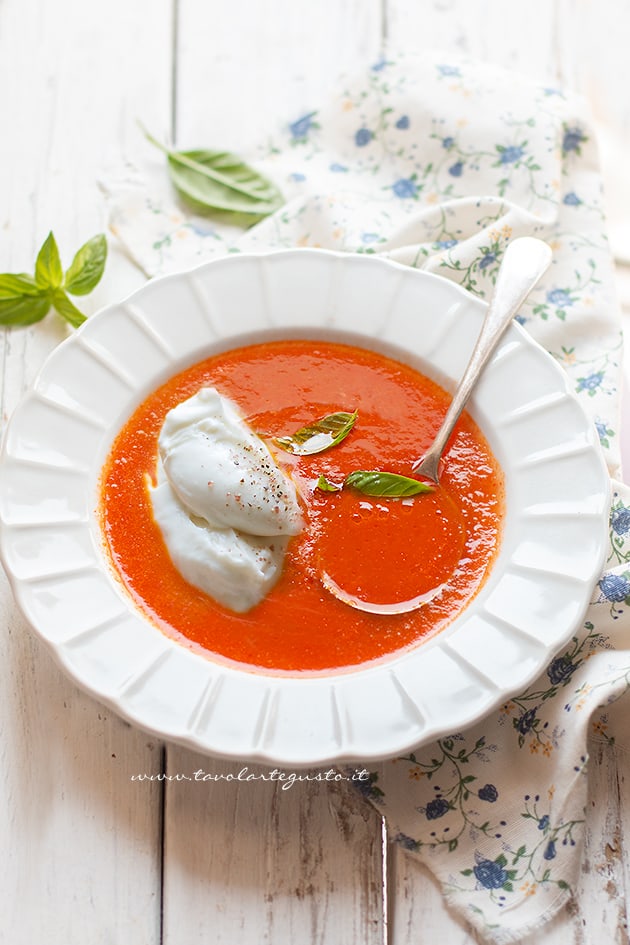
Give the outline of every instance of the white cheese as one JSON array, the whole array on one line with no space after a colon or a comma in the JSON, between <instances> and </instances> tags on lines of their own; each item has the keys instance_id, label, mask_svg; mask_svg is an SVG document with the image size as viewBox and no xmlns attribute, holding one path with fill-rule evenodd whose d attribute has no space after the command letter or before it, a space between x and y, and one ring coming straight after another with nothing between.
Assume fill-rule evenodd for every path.
<instances>
[{"instance_id":1,"label":"white cheese","mask_svg":"<svg viewBox=\"0 0 630 945\"><path fill-rule=\"evenodd\" d=\"M154 515L174 564L187 581L235 612L246 612L261 600L279 577L289 537L298 534L303 525L294 484L281 471L266 446L248 427L233 404L212 388L205 388L170 411L166 416L159 438L158 485L150 489Z\"/></svg>"}]
</instances>

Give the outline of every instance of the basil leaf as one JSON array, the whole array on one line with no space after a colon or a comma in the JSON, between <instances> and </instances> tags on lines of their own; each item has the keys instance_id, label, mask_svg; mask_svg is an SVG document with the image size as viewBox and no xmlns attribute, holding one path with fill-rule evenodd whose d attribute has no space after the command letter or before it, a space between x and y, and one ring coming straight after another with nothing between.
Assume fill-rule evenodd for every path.
<instances>
[{"instance_id":1,"label":"basil leaf","mask_svg":"<svg viewBox=\"0 0 630 945\"><path fill-rule=\"evenodd\" d=\"M411 496L422 493L433 491L433 487L412 478L391 473L374 470L370 471L359 470L351 472L346 478L344 485L351 487L367 495L394 498Z\"/></svg>"},{"instance_id":2,"label":"basil leaf","mask_svg":"<svg viewBox=\"0 0 630 945\"><path fill-rule=\"evenodd\" d=\"M205 212L217 210L239 215L243 222L253 224L283 206L285 200L272 183L231 153L206 150L196 150L185 152L171 152L168 158L170 175L174 185L182 197L196 210Z\"/></svg>"},{"instance_id":3,"label":"basil leaf","mask_svg":"<svg viewBox=\"0 0 630 945\"><path fill-rule=\"evenodd\" d=\"M0 273L0 326L24 327L43 319L52 306L72 327L77 327L85 321L85 317L69 298L64 288L78 295L89 293L102 276L107 254L107 245L104 235L100 234L86 242L77 252L64 278L58 247L54 236L51 230L40 249L36 260L34 277L25 273Z\"/></svg>"},{"instance_id":4,"label":"basil leaf","mask_svg":"<svg viewBox=\"0 0 630 945\"><path fill-rule=\"evenodd\" d=\"M356 410L352 413L341 411L325 416L314 423L301 428L292 435L275 438L274 443L285 451L300 455L311 455L322 452L333 447L345 439L352 429L357 419L358 414Z\"/></svg>"},{"instance_id":5,"label":"basil leaf","mask_svg":"<svg viewBox=\"0 0 630 945\"><path fill-rule=\"evenodd\" d=\"M46 293L37 296L29 294L20 297L6 298L0 297L0 326L15 327L25 327L43 319L48 312L51 306L50 300Z\"/></svg>"},{"instance_id":6,"label":"basil leaf","mask_svg":"<svg viewBox=\"0 0 630 945\"><path fill-rule=\"evenodd\" d=\"M64 289L74 295L85 295L93 290L102 277L107 257L107 243L104 234L98 234L86 242L76 253L69 268L66 273L63 285Z\"/></svg>"},{"instance_id":7,"label":"basil leaf","mask_svg":"<svg viewBox=\"0 0 630 945\"><path fill-rule=\"evenodd\" d=\"M18 299L25 296L36 297L42 295L43 290L38 286L33 277L27 274L16 274L6 273L0 275L0 300Z\"/></svg>"},{"instance_id":8,"label":"basil leaf","mask_svg":"<svg viewBox=\"0 0 630 945\"><path fill-rule=\"evenodd\" d=\"M52 303L56 311L75 328L79 327L87 318L73 303L68 297L64 291L58 289L52 293Z\"/></svg>"},{"instance_id":9,"label":"basil leaf","mask_svg":"<svg viewBox=\"0 0 630 945\"><path fill-rule=\"evenodd\" d=\"M178 151L166 147L145 131L147 139L167 155L170 177L179 194L195 209L201 212L223 211L232 221L237 215L240 222L250 225L279 209L284 203L284 198L274 183L230 152L201 149Z\"/></svg>"},{"instance_id":10,"label":"basil leaf","mask_svg":"<svg viewBox=\"0 0 630 945\"><path fill-rule=\"evenodd\" d=\"M336 492L341 491L342 487L335 484L326 479L326 478L323 474L319 476L316 486L316 488L322 491L327 492Z\"/></svg>"},{"instance_id":11,"label":"basil leaf","mask_svg":"<svg viewBox=\"0 0 630 945\"><path fill-rule=\"evenodd\" d=\"M60 259L59 252L55 238L52 232L50 232L43 244L37 256L35 268L35 281L40 288L49 288L56 289L61 285L63 278L63 272Z\"/></svg>"}]
</instances>

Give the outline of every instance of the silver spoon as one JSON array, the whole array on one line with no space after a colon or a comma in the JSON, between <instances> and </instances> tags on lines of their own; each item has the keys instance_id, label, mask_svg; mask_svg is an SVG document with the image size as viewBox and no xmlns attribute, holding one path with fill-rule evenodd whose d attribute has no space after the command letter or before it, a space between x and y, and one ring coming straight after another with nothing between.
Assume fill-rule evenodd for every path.
<instances>
[{"instance_id":1,"label":"silver spoon","mask_svg":"<svg viewBox=\"0 0 630 945\"><path fill-rule=\"evenodd\" d=\"M481 374L512 319L550 264L553 253L547 243L532 237L520 237L508 245L501 264L492 296L476 344L441 425L430 448L411 466L416 476L438 484L441 457L456 424ZM322 583L330 593L354 608L375 614L394 614L408 612L417 609L438 595L446 585L441 585L430 592L399 603L385 604L370 603L345 592L325 571L321 576Z\"/></svg>"},{"instance_id":2,"label":"silver spoon","mask_svg":"<svg viewBox=\"0 0 630 945\"><path fill-rule=\"evenodd\" d=\"M505 252L498 274L494 290L475 347L440 428L431 446L423 456L413 464L412 468L417 477L438 483L440 460L445 447L478 379L512 319L550 264L553 253L547 243L532 237L521 237L510 243Z\"/></svg>"}]
</instances>

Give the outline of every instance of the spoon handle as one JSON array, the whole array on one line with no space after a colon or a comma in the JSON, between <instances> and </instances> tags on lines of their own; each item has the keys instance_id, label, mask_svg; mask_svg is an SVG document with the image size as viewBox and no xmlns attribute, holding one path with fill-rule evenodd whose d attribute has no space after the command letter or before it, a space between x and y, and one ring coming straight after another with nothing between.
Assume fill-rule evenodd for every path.
<instances>
[{"instance_id":1,"label":"spoon handle","mask_svg":"<svg viewBox=\"0 0 630 945\"><path fill-rule=\"evenodd\" d=\"M495 288L476 343L467 366L439 430L432 445L425 455L414 463L412 467L415 473L437 482L439 460L457 421L469 398L477 379L496 347L500 339L525 299L551 263L552 252L547 243L532 237L521 237L510 243L505 252L497 277Z\"/></svg>"}]
</instances>

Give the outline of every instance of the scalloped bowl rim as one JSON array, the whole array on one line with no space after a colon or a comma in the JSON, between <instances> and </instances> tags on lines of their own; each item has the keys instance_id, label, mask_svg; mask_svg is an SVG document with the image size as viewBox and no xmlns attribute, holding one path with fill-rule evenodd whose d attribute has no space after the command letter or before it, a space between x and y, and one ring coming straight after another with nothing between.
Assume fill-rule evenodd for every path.
<instances>
[{"instance_id":1,"label":"scalloped bowl rim","mask_svg":"<svg viewBox=\"0 0 630 945\"><path fill-rule=\"evenodd\" d=\"M508 329L474 393L470 407L506 472L506 521L500 554L480 593L445 629L418 646L381 661L322 676L291 677L241 670L195 653L160 632L139 612L107 564L95 511L101 465L125 417L165 378L216 351L269 337L338 338L398 356L451 386L462 371L486 306L450 280L379 257L312 249L297 249L227 256L182 272L154 279L123 301L101 310L52 352L8 423L0 456L0 554L21 611L74 681L118 714L147 731L214 756L296 766L385 759L476 722L534 680L582 621L605 558L610 482L594 429L558 364L515 323ZM175 328L169 318L174 299L183 305Z\"/></svg>"}]
</instances>

